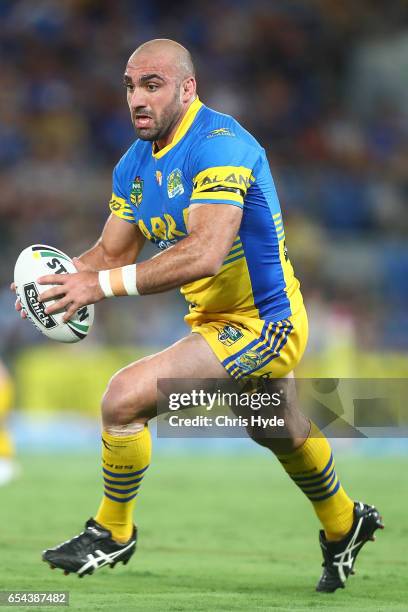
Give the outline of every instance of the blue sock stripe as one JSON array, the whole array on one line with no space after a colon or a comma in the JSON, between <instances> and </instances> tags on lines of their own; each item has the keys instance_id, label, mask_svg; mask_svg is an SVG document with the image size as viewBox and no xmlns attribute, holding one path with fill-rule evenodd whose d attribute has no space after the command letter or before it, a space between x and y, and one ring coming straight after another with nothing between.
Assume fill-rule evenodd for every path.
<instances>
[{"instance_id":1,"label":"blue sock stripe","mask_svg":"<svg viewBox=\"0 0 408 612\"><path fill-rule=\"evenodd\" d=\"M320 494L327 492L328 492L331 487L335 481L337 477L336 472L333 472L333 474L329 482L326 483L326 485L321 486L314 489L306 490L302 489L307 496L311 495Z\"/></svg>"},{"instance_id":2,"label":"blue sock stripe","mask_svg":"<svg viewBox=\"0 0 408 612\"><path fill-rule=\"evenodd\" d=\"M127 486L133 484L140 483L143 479L144 475L139 478L128 481L120 481L107 479L106 477L103 477L104 482L110 485L121 486Z\"/></svg>"},{"instance_id":3,"label":"blue sock stripe","mask_svg":"<svg viewBox=\"0 0 408 612\"><path fill-rule=\"evenodd\" d=\"M106 497L116 502L123 503L129 502L130 501L134 499L138 494L139 493L136 493L133 495L129 497L125 498L118 498L109 494L106 492L104 492L105 497Z\"/></svg>"},{"instance_id":4,"label":"blue sock stripe","mask_svg":"<svg viewBox=\"0 0 408 612\"><path fill-rule=\"evenodd\" d=\"M340 481L338 481L336 485L332 491L322 496L317 497L311 496L308 498L312 501L322 501L329 498L337 492L340 486Z\"/></svg>"},{"instance_id":5,"label":"blue sock stripe","mask_svg":"<svg viewBox=\"0 0 408 612\"><path fill-rule=\"evenodd\" d=\"M128 473L117 473L106 470L108 469L102 468L103 472L109 476L116 478L127 478L139 475L145 472L149 466L150 465L146 465L143 469L136 471Z\"/></svg>"},{"instance_id":6,"label":"blue sock stripe","mask_svg":"<svg viewBox=\"0 0 408 612\"><path fill-rule=\"evenodd\" d=\"M330 469L333 462L333 456L331 453L329 461L323 470L310 476L296 476L296 474L292 475L293 474L289 474L294 481L298 484L299 483L303 483L303 481L310 482L317 478L320 478Z\"/></svg>"},{"instance_id":7,"label":"blue sock stripe","mask_svg":"<svg viewBox=\"0 0 408 612\"><path fill-rule=\"evenodd\" d=\"M297 482L296 483L300 488L306 492L311 488L316 487L322 486L326 482L331 478L334 472L334 465L331 470L322 479L318 480L318 481L305 483Z\"/></svg>"},{"instance_id":8,"label":"blue sock stripe","mask_svg":"<svg viewBox=\"0 0 408 612\"><path fill-rule=\"evenodd\" d=\"M139 489L140 485L137 486L132 488L123 490L110 487L105 485L104 489L106 492L106 490L114 492L114 493L125 494L131 493Z\"/></svg>"}]
</instances>

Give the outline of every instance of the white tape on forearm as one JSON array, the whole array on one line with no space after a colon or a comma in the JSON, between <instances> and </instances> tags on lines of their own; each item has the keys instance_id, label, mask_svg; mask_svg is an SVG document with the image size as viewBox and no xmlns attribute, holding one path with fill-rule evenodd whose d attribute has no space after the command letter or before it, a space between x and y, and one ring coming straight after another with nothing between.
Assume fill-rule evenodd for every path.
<instances>
[{"instance_id":1,"label":"white tape on forearm","mask_svg":"<svg viewBox=\"0 0 408 612\"><path fill-rule=\"evenodd\" d=\"M103 270L99 272L98 277L100 285L105 297L129 295L139 295L136 283L136 264L133 264L110 270Z\"/></svg>"},{"instance_id":2,"label":"white tape on forearm","mask_svg":"<svg viewBox=\"0 0 408 612\"><path fill-rule=\"evenodd\" d=\"M137 276L136 269L136 264L133 264L122 267L122 273L123 283L126 291L128 295L139 295L137 288L136 280Z\"/></svg>"},{"instance_id":3,"label":"white tape on forearm","mask_svg":"<svg viewBox=\"0 0 408 612\"><path fill-rule=\"evenodd\" d=\"M98 278L100 286L106 298L107 297L112 297L114 294L111 286L110 279L110 270L101 270L98 274Z\"/></svg>"}]
</instances>

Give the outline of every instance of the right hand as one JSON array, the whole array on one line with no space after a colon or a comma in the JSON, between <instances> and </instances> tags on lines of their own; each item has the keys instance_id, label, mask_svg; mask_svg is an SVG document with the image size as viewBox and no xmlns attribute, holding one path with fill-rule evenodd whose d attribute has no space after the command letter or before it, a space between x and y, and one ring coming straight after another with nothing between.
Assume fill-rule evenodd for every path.
<instances>
[{"instance_id":1,"label":"right hand","mask_svg":"<svg viewBox=\"0 0 408 612\"><path fill-rule=\"evenodd\" d=\"M25 311L22 306L21 302L19 298L17 298L15 304L15 310L20 313L20 317L23 319L27 319L27 315ZM15 292L16 291L16 287L14 282L12 282L10 286L10 289Z\"/></svg>"}]
</instances>

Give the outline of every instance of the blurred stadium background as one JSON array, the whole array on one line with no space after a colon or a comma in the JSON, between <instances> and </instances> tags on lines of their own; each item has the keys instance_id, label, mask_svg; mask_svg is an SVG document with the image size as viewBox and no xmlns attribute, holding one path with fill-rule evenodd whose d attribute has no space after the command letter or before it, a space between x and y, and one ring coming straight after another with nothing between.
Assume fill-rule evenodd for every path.
<instances>
[{"instance_id":1,"label":"blurred stadium background","mask_svg":"<svg viewBox=\"0 0 408 612\"><path fill-rule=\"evenodd\" d=\"M1 238L0 352L16 383L15 409L11 425L19 450L26 452L75 449L98 454L98 403L105 384L115 370L140 355L166 346L186 333L184 300L176 292L140 299L127 298L98 304L95 324L89 339L77 346L54 345L17 317L9 284L16 258L21 249L35 242L54 245L75 256L95 241L106 219L113 166L134 138L120 81L129 53L139 44L154 37L176 38L191 50L197 66L200 97L205 104L237 117L266 147L284 214L289 252L305 296L311 327L309 346L299 373L318 376L408 377L408 174L408 39L407 6L405 0L343 0L220 0L214 4L205 0L136 2L131 0L0 0L0 191ZM355 441L352 449L376 454L387 449L405 454L405 441ZM194 453L195 444L159 441L162 448ZM217 441L206 443L214 452L237 447ZM352 442L341 444L347 454Z\"/></svg>"}]
</instances>

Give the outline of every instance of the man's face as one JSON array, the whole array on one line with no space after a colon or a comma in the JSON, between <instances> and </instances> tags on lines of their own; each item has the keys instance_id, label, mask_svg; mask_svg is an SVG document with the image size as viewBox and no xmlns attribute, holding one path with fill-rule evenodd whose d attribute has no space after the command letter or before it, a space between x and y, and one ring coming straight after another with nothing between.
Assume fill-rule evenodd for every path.
<instances>
[{"instance_id":1,"label":"man's face","mask_svg":"<svg viewBox=\"0 0 408 612\"><path fill-rule=\"evenodd\" d=\"M159 58L151 58L141 55L135 55L130 59L125 71L124 80L127 91L127 99L133 124L138 138L148 141L159 141L165 139L170 133L180 117L183 109L180 97L180 81L174 69Z\"/></svg>"}]
</instances>

